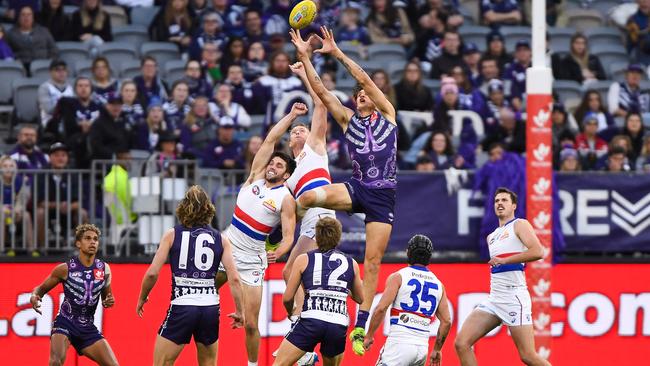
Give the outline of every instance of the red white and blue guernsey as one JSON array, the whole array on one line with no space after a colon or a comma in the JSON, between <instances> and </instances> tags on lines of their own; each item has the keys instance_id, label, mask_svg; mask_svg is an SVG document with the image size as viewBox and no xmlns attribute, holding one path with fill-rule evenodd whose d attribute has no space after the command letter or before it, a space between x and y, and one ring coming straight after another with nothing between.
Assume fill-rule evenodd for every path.
<instances>
[{"instance_id":1,"label":"red white and blue guernsey","mask_svg":"<svg viewBox=\"0 0 650 366\"><path fill-rule=\"evenodd\" d=\"M320 155L313 150L308 144L305 144L301 153L295 158L296 164L296 169L285 183L296 199L301 195L308 191L322 186L331 184L331 180L327 155ZM301 221L300 235L315 239L315 225L320 218L327 217L335 217L334 210L317 207L308 209Z\"/></svg>"},{"instance_id":2,"label":"red white and blue guernsey","mask_svg":"<svg viewBox=\"0 0 650 366\"><path fill-rule=\"evenodd\" d=\"M390 314L390 330L386 344L410 344L428 347L428 342L430 335L430 327L443 293L443 287L441 281L430 271L424 266L413 265L402 269L397 272L401 277L401 285L392 306Z\"/></svg>"},{"instance_id":3,"label":"red white and blue guernsey","mask_svg":"<svg viewBox=\"0 0 650 366\"><path fill-rule=\"evenodd\" d=\"M267 265L265 242L267 237L280 223L281 217L282 203L285 197L291 194L286 186L280 185L272 188L266 187L264 179L260 179L242 188L238 195L234 212L231 223L225 233L232 244L233 256L241 277L242 281L252 286L261 286L261 280Z\"/></svg>"}]
</instances>

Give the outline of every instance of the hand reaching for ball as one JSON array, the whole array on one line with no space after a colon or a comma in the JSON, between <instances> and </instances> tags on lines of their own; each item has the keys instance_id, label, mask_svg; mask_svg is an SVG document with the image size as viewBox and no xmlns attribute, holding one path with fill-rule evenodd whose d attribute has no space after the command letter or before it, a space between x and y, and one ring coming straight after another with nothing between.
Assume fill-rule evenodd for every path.
<instances>
[{"instance_id":1,"label":"hand reaching for ball","mask_svg":"<svg viewBox=\"0 0 650 366\"><path fill-rule=\"evenodd\" d=\"M304 66L302 62L297 62L295 63L290 65L290 68L293 73L303 80L307 79L306 78L306 72Z\"/></svg>"}]
</instances>

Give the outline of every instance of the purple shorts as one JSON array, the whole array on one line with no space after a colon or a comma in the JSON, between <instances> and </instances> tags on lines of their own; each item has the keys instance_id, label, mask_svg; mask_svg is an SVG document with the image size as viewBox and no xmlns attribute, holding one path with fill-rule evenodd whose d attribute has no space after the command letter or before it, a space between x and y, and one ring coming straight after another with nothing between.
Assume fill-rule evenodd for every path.
<instances>
[{"instance_id":1,"label":"purple shorts","mask_svg":"<svg viewBox=\"0 0 650 366\"><path fill-rule=\"evenodd\" d=\"M351 179L344 183L350 196L352 203L352 212L357 213L362 213L366 214L365 222L381 222L393 225L394 217L394 210L396 198L396 190L391 188L371 189L363 185L357 180Z\"/></svg>"},{"instance_id":2,"label":"purple shorts","mask_svg":"<svg viewBox=\"0 0 650 366\"><path fill-rule=\"evenodd\" d=\"M286 337L289 342L298 348L306 352L313 352L316 345L320 343L320 352L325 357L334 357L344 352L346 343L347 326L331 323L316 319L305 319L301 318L294 325Z\"/></svg>"},{"instance_id":3,"label":"purple shorts","mask_svg":"<svg viewBox=\"0 0 650 366\"><path fill-rule=\"evenodd\" d=\"M207 346L212 344L218 340L219 332L219 321L220 309L219 305L207 306L175 305L170 305L165 319L158 332L159 335L177 344L189 344L193 335L195 342L201 343Z\"/></svg>"},{"instance_id":4,"label":"purple shorts","mask_svg":"<svg viewBox=\"0 0 650 366\"><path fill-rule=\"evenodd\" d=\"M58 334L63 334L69 339L70 343L81 356L82 350L92 345L98 341L104 338L92 322L85 323L81 323L73 319L66 318L61 315L57 315L52 325L51 335Z\"/></svg>"}]
</instances>

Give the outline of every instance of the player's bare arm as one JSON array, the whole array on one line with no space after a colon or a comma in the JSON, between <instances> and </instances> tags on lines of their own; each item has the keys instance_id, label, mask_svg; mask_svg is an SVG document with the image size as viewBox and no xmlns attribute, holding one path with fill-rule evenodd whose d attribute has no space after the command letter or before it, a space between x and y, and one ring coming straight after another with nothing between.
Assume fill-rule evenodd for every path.
<instances>
[{"instance_id":1,"label":"player's bare arm","mask_svg":"<svg viewBox=\"0 0 650 366\"><path fill-rule=\"evenodd\" d=\"M306 144L311 147L314 151L320 155L326 155L326 150L325 145L326 141L327 125L327 109L310 84L304 66L302 62L297 62L289 66L291 71L301 79L314 103L314 108L311 122L310 133L306 141Z\"/></svg>"},{"instance_id":2,"label":"player's bare arm","mask_svg":"<svg viewBox=\"0 0 650 366\"><path fill-rule=\"evenodd\" d=\"M265 169L274 151L275 145L289 128L298 116L304 115L308 112L306 104L300 103L294 103L290 112L274 125L268 133L259 150L255 156L251 165L251 171L247 180L244 184L244 187L250 185L253 181L264 178L265 173Z\"/></svg>"},{"instance_id":3,"label":"player's bare arm","mask_svg":"<svg viewBox=\"0 0 650 366\"><path fill-rule=\"evenodd\" d=\"M304 41L298 30L290 30L290 34L292 42L296 48L298 58L303 64L310 85L331 114L345 132L350 119L354 113L350 108L345 107L335 95L326 89L310 60L310 53L309 51L311 47L308 42Z\"/></svg>"},{"instance_id":4,"label":"player's bare arm","mask_svg":"<svg viewBox=\"0 0 650 366\"><path fill-rule=\"evenodd\" d=\"M293 314L294 308L294 298L297 291L300 286L301 282L302 273L303 273L308 264L308 258L306 254L300 254L296 259L293 267L283 295L283 303L289 317Z\"/></svg>"},{"instance_id":5,"label":"player's bare arm","mask_svg":"<svg viewBox=\"0 0 650 366\"><path fill-rule=\"evenodd\" d=\"M531 224L527 220L521 219L514 222L514 229L516 234L527 249L527 250L521 253L504 258L497 257L493 257L489 262L490 265L499 265L513 263L523 263L535 261L543 258L544 253L542 244L537 237Z\"/></svg>"},{"instance_id":6,"label":"player's bare arm","mask_svg":"<svg viewBox=\"0 0 650 366\"><path fill-rule=\"evenodd\" d=\"M375 84L366 72L355 62L339 49L335 42L333 32L323 25L321 28L323 47L315 52L319 53L330 54L343 64L351 75L361 86L365 92L377 107L382 114L392 123L396 124L396 112L394 107L389 101L384 94Z\"/></svg>"},{"instance_id":7,"label":"player's bare arm","mask_svg":"<svg viewBox=\"0 0 650 366\"><path fill-rule=\"evenodd\" d=\"M167 260L174 238L174 229L169 229L162 237L159 246L153 259L142 280L141 289L136 310L138 316L142 317L144 304L148 301L148 296L155 285L159 276L160 270Z\"/></svg>"},{"instance_id":8,"label":"player's bare arm","mask_svg":"<svg viewBox=\"0 0 650 366\"><path fill-rule=\"evenodd\" d=\"M351 292L351 296L354 301L359 304L363 303L364 299L363 290L363 283L360 276L360 272L358 264L356 260L352 260L353 264L354 272L355 276Z\"/></svg>"},{"instance_id":9,"label":"player's bare arm","mask_svg":"<svg viewBox=\"0 0 650 366\"><path fill-rule=\"evenodd\" d=\"M383 294L372 315L370 322L369 328L364 340L364 345L366 349L369 349L374 342L374 335L378 328L385 318L388 309L394 301L401 285L401 275L398 273L393 273L388 277Z\"/></svg>"},{"instance_id":10,"label":"player's bare arm","mask_svg":"<svg viewBox=\"0 0 650 366\"><path fill-rule=\"evenodd\" d=\"M243 300L243 296L240 278L235 265L232 254L231 243L225 235L221 235L223 249L223 253L221 261L226 271L230 289L235 305L235 312L228 315L232 320L231 328L242 328L244 323Z\"/></svg>"},{"instance_id":11,"label":"player's bare arm","mask_svg":"<svg viewBox=\"0 0 650 366\"><path fill-rule=\"evenodd\" d=\"M442 294L436 312L436 317L439 321L439 325L435 343L430 357L430 364L433 366L437 366L441 365L442 355L441 351L451 327L451 317L447 297L445 289L443 285L442 290Z\"/></svg>"},{"instance_id":12,"label":"player's bare arm","mask_svg":"<svg viewBox=\"0 0 650 366\"><path fill-rule=\"evenodd\" d=\"M108 263L105 263L105 285L101 292L102 302L102 307L107 308L114 306L115 300L113 295L111 283L112 283L112 272Z\"/></svg>"},{"instance_id":13,"label":"player's bare arm","mask_svg":"<svg viewBox=\"0 0 650 366\"><path fill-rule=\"evenodd\" d=\"M290 195L286 195L283 199L281 211L282 239L278 248L274 251L268 252L267 258L270 264L290 251L294 241L296 218L296 203L294 198Z\"/></svg>"},{"instance_id":14,"label":"player's bare arm","mask_svg":"<svg viewBox=\"0 0 650 366\"><path fill-rule=\"evenodd\" d=\"M61 263L55 267L47 278L38 286L34 289L30 298L30 302L33 308L38 314L42 314L40 309L42 296L46 294L57 285L62 282L66 280L68 273L67 265L65 263Z\"/></svg>"}]
</instances>

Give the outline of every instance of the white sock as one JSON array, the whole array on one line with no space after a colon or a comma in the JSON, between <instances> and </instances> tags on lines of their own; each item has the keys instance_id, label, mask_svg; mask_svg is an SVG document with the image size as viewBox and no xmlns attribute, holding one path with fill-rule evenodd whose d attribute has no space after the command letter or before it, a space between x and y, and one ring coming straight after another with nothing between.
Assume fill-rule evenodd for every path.
<instances>
[{"instance_id":1,"label":"white sock","mask_svg":"<svg viewBox=\"0 0 650 366\"><path fill-rule=\"evenodd\" d=\"M248 361L248 366L258 366L258 362L254 362Z\"/></svg>"}]
</instances>

